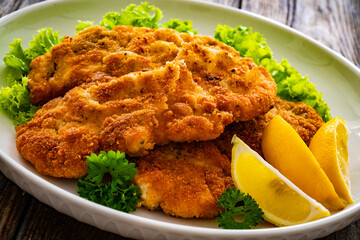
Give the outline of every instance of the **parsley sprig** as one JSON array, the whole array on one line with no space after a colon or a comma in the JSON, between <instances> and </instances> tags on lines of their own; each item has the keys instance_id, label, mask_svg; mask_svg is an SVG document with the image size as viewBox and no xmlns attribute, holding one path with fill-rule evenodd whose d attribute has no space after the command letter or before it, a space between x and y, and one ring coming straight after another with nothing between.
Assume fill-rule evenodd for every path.
<instances>
[{"instance_id":1,"label":"parsley sprig","mask_svg":"<svg viewBox=\"0 0 360 240\"><path fill-rule=\"evenodd\" d=\"M217 218L218 226L227 229L249 229L253 226L255 226L259 223L264 220L262 216L264 214L256 202L249 194L245 194L241 192L234 187L226 189L222 195L218 199L218 206L223 207L224 211ZM243 221L239 221L235 220L235 216L243 216Z\"/></svg>"},{"instance_id":2,"label":"parsley sprig","mask_svg":"<svg viewBox=\"0 0 360 240\"><path fill-rule=\"evenodd\" d=\"M136 210L136 206L139 202L140 192L140 188L135 186L130 181L134 179L134 175L137 174L134 163L129 163L125 157L125 153L111 151L107 152L101 151L99 155L94 154L88 155L86 164L90 167L87 171L88 175L84 178L80 178L78 182L78 192L81 197L86 198L92 201L108 207L116 209L125 212L131 212Z\"/></svg>"}]
</instances>

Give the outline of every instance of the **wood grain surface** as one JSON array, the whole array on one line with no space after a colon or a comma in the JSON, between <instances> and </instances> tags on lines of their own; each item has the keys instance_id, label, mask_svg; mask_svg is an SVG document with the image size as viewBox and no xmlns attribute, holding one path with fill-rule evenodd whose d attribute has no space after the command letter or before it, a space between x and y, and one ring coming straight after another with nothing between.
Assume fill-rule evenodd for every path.
<instances>
[{"instance_id":1,"label":"wood grain surface","mask_svg":"<svg viewBox=\"0 0 360 240\"><path fill-rule=\"evenodd\" d=\"M360 68L360 0L345 0L341 1L329 0L319 0L315 1L309 0L275 0L271 1L265 0L207 0L214 2L256 13L292 27L324 44L345 57ZM118 240L126 238L97 229L58 212L52 208L41 203L30 195L24 192L0 172L0 239L114 239ZM360 239L360 219L341 230L321 239L334 240L344 239L351 240ZM0 0L0 17L27 6L42 1L40 0Z\"/></svg>"}]
</instances>

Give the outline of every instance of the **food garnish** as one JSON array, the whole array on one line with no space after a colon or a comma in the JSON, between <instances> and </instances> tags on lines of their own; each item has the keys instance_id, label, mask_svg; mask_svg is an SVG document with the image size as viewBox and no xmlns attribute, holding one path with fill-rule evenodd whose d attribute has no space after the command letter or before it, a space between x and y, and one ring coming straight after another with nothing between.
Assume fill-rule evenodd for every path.
<instances>
[{"instance_id":1,"label":"food garnish","mask_svg":"<svg viewBox=\"0 0 360 240\"><path fill-rule=\"evenodd\" d=\"M349 174L348 151L347 143L348 139L348 131L344 120L337 116L325 124L319 129L312 139L309 146L310 149L333 185L338 196L343 200L345 204L349 204L353 203L350 193L350 179Z\"/></svg>"},{"instance_id":2,"label":"food garnish","mask_svg":"<svg viewBox=\"0 0 360 240\"><path fill-rule=\"evenodd\" d=\"M308 147L294 129L287 122L277 115L269 122L264 131L262 139L262 148L266 161L278 170L282 174L303 191L330 210L342 210L345 206L337 194L332 184Z\"/></svg>"},{"instance_id":3,"label":"food garnish","mask_svg":"<svg viewBox=\"0 0 360 240\"><path fill-rule=\"evenodd\" d=\"M152 5L150 5L146 2L139 5L131 4L127 6L125 10L122 8L121 13L115 12L110 12L104 15L100 25L107 28L111 30L116 26L121 25L128 25L136 27L141 27L158 28L158 21L163 17L161 10Z\"/></svg>"},{"instance_id":4,"label":"food garnish","mask_svg":"<svg viewBox=\"0 0 360 240\"><path fill-rule=\"evenodd\" d=\"M197 34L197 31L192 28L192 22L187 20L183 21L178 19L170 19L170 21L162 24L162 27L167 28L173 29L181 33L186 33Z\"/></svg>"},{"instance_id":5,"label":"food garnish","mask_svg":"<svg viewBox=\"0 0 360 240\"><path fill-rule=\"evenodd\" d=\"M232 176L235 186L242 192L250 194L257 202L264 213L265 220L278 226L285 226L303 223L315 220L330 215L329 211L319 203L307 195L297 187L266 161L259 155L238 138L235 135L232 140L233 146L231 169Z\"/></svg>"},{"instance_id":6,"label":"food garnish","mask_svg":"<svg viewBox=\"0 0 360 240\"><path fill-rule=\"evenodd\" d=\"M226 229L251 229L251 227L257 225L264 220L262 216L264 214L255 200L248 194L241 192L237 189L234 186L225 190L222 195L218 199L218 206L222 207L225 209L216 219L219 224L219 227ZM235 220L234 217L238 217L242 215L243 221L239 220Z\"/></svg>"},{"instance_id":7,"label":"food garnish","mask_svg":"<svg viewBox=\"0 0 360 240\"><path fill-rule=\"evenodd\" d=\"M59 33L49 28L45 28L38 31L37 35L34 35L33 39L29 44L29 48L24 50L21 45L22 39L15 39L10 45L9 43L10 50L3 59L5 64L7 67L7 75L6 75L8 87L2 87L0 94L0 107L8 116L12 121L14 125L20 125L32 119L33 116L39 108L31 104L27 84L29 80L26 76L30 71L30 63L33 59L50 51L51 47L61 42L63 38L59 38Z\"/></svg>"},{"instance_id":8,"label":"food garnish","mask_svg":"<svg viewBox=\"0 0 360 240\"><path fill-rule=\"evenodd\" d=\"M240 52L241 57L246 57L253 58L256 63L265 67L274 79L277 85L278 93L277 91L278 96L285 100L292 101L301 101L306 103L315 109L323 119L326 122L331 119L328 106L324 101L321 95L316 89L314 84L309 82L307 76L303 77L295 68L291 67L288 61L284 58L279 64L276 60L272 59L272 53L264 38L260 33L252 31L252 28L248 27L239 26L235 28L232 28L226 25L219 25L215 31L215 38L233 47Z\"/></svg>"},{"instance_id":9,"label":"food garnish","mask_svg":"<svg viewBox=\"0 0 360 240\"><path fill-rule=\"evenodd\" d=\"M239 51L241 56L246 57L253 58L255 62L264 66L267 68L278 85L278 95L286 100L299 101L303 101L315 108L325 121L331 118L327 104L325 104L321 94L318 93L314 85L308 82L307 77L302 77L284 58L279 65L272 57L272 53L261 34L256 32L252 32L252 29L241 26L234 28L219 25L215 32L215 38L233 47ZM29 65L31 60L36 56L42 55L50 50L51 46L58 44L63 39L58 37L59 33L50 29L44 29L39 31L38 37L33 40L34 44L30 44L30 50L23 50L21 46L21 39L16 39L10 46L11 50L7 55L6 65L11 69L20 69L21 71L15 70L11 70L10 79L17 79L17 81L8 80L8 87L1 89L9 89L0 93L0 106L7 114L15 125L20 125L30 120L38 108L31 104L28 95L26 81L21 82L21 77L26 75L30 70ZM115 26L121 24L129 24L133 26L160 27L158 23L162 16L161 10L145 2L139 5L130 5L120 13L114 12L110 12L104 16L100 25L111 29ZM192 29L191 21L183 21L175 19L171 19L168 23L162 23L162 27L176 29L177 31L197 34L197 31ZM77 32L93 25L93 22L87 21L80 21L76 29ZM31 54L25 55L26 52L30 53L35 50L35 54ZM21 94L18 93L21 88ZM15 88L18 90L11 90Z\"/></svg>"},{"instance_id":10,"label":"food garnish","mask_svg":"<svg viewBox=\"0 0 360 240\"><path fill-rule=\"evenodd\" d=\"M163 17L161 10L152 5L150 5L146 2L139 5L131 4L126 9L122 9L120 13L116 12L110 12L104 15L100 25L111 30L116 26L123 25L127 25L137 27L159 28L160 27L174 29L180 32L188 33L197 34L197 31L192 29L192 22L187 20L183 21L178 19L171 19L161 25L158 24L159 20ZM77 32L83 30L88 27L92 26L94 23L91 21L79 21L78 25L75 28Z\"/></svg>"},{"instance_id":11,"label":"food garnish","mask_svg":"<svg viewBox=\"0 0 360 240\"><path fill-rule=\"evenodd\" d=\"M129 163L125 157L125 153L111 151L107 152L101 151L99 155L93 154L87 157L88 175L83 178L79 178L77 191L81 197L86 198L92 201L111 208L126 212L131 212L136 210L136 207L140 201L138 198L140 197L140 188L131 183L137 171L134 163Z\"/></svg>"},{"instance_id":12,"label":"food garnish","mask_svg":"<svg viewBox=\"0 0 360 240\"><path fill-rule=\"evenodd\" d=\"M297 135L279 116L270 121L263 136L263 151L268 163L238 138L233 138L233 152L231 170L234 183L238 189L232 188L226 190L218 200L218 205L225 209L217 219L219 226L228 229L248 229L256 225L264 219L278 226L292 225L315 220L330 215L327 209L338 210L353 202L351 198L347 154L347 131L343 120L336 118L330 121L329 107L324 101L321 94L316 90L315 85L311 83L296 70L284 59L279 63L272 58L272 52L261 34L247 27L240 26L233 28L220 24L215 31L215 38L235 48L242 57L252 58L256 64L264 66L270 73L277 85L277 96L289 101L302 101L314 108L325 121L329 121L315 136L310 145L311 152ZM93 154L87 157L88 175L78 180L78 192L80 196L100 204L125 212L132 212L139 205L140 188L132 184L136 171L134 163L129 163L124 153L111 151L107 152L101 151L99 155ZM30 120L39 108L31 104L26 77L30 71L30 63L33 59L50 51L51 47L60 43L63 39L59 37L59 33L48 27L38 31L25 51L21 45L22 39L15 39L10 45L10 52L5 55L4 62L6 66L8 87L2 87L0 94L0 106L14 123L14 125L20 125ZM139 5L132 4L119 12L110 12L105 15L99 25L110 30L119 25L130 25L135 27L170 28L184 33L197 34L197 31L192 29L192 22L174 19L162 24L158 23L162 17L161 10L145 2ZM92 21L80 21L74 30L78 32L93 25ZM209 74L209 81L214 80ZM243 221L237 219L242 215ZM294 169L287 169L288 165ZM295 182L296 186L290 180Z\"/></svg>"}]
</instances>

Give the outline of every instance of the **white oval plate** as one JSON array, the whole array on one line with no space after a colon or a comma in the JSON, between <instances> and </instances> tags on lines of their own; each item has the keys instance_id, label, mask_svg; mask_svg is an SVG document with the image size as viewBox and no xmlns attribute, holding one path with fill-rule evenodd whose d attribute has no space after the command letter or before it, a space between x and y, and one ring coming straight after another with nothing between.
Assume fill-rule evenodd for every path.
<instances>
[{"instance_id":1,"label":"white oval plate","mask_svg":"<svg viewBox=\"0 0 360 240\"><path fill-rule=\"evenodd\" d=\"M228 7L202 2L171 0L148 1L160 8L164 15L163 22L173 18L193 21L194 27L200 34L213 36L217 24L226 24L233 27L240 25L248 26L259 32L263 33L277 60L283 57L289 60L291 64L303 74L307 74L311 82L315 83L319 91L323 93L325 99L331 108L332 115L344 118L352 131L349 142L350 160L350 171L352 183L352 193L355 203L344 210L329 217L313 222L294 226L277 228L265 223L253 230L226 230L217 228L216 220L188 220L169 217L160 212L151 212L144 209L139 209L131 214L120 212L83 199L76 194L76 180L58 179L39 175L29 163L23 160L17 151L15 145L16 139L14 127L4 115L0 115L0 129L2 136L0 140L0 167L2 172L24 190L59 211L98 228L132 238L161 239L302 239L320 238L344 227L357 219L360 212L360 149L355 147L360 145L360 71L352 64L338 54L288 27L256 15ZM131 3L139 4L141 1L86 0L82 1L76 0L53 0L34 5L11 14L0 19L0 54L1 58L9 51L8 44L15 38L22 38L25 48L37 29L45 27L51 27L60 31L61 36L67 35L74 36L77 20L91 20L98 24L104 14L110 11L118 11ZM4 74L4 65L1 61L0 70L2 77L0 81L1 85L5 85Z\"/></svg>"}]
</instances>

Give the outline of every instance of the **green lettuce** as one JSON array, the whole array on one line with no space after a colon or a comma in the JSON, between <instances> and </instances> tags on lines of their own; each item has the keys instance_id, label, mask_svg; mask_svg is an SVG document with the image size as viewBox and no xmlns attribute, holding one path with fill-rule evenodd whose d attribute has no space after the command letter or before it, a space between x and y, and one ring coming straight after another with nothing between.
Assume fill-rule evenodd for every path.
<instances>
[{"instance_id":1,"label":"green lettuce","mask_svg":"<svg viewBox=\"0 0 360 240\"><path fill-rule=\"evenodd\" d=\"M38 31L37 35L34 35L33 40L29 42L29 46L26 50L21 47L22 39L15 39L10 45L9 43L10 51L5 56L3 60L7 68L7 87L2 87L0 91L0 107L9 117L15 125L20 125L30 120L35 112L39 108L31 104L30 99L29 91L27 86L28 80L27 76L30 71L30 63L33 59L50 51L51 47L61 42L63 38L59 38L59 33L49 28L45 28Z\"/></svg>"},{"instance_id":2,"label":"green lettuce","mask_svg":"<svg viewBox=\"0 0 360 240\"><path fill-rule=\"evenodd\" d=\"M39 108L31 104L28 90L27 85L29 79L23 76L20 82L16 82L10 87L3 87L0 91L0 106L2 110L7 114L12 121L14 125L19 125L25 123L31 119L35 113Z\"/></svg>"},{"instance_id":3,"label":"green lettuce","mask_svg":"<svg viewBox=\"0 0 360 240\"><path fill-rule=\"evenodd\" d=\"M93 25L95 23L92 21L80 21L79 19L78 24L75 28L76 32L82 31L83 30Z\"/></svg>"},{"instance_id":4,"label":"green lettuce","mask_svg":"<svg viewBox=\"0 0 360 240\"><path fill-rule=\"evenodd\" d=\"M121 25L130 25L136 27L142 27L157 28L159 27L158 22L163 16L161 10L152 5L146 2L145 2L140 5L131 4L124 10L122 8L121 13L115 12L110 12L103 16L103 20L100 23L100 25L107 28L111 30L116 26Z\"/></svg>"},{"instance_id":5,"label":"green lettuce","mask_svg":"<svg viewBox=\"0 0 360 240\"><path fill-rule=\"evenodd\" d=\"M33 36L33 40L29 43L29 48L24 51L26 56L30 61L37 57L45 54L46 53L50 52L51 48L56 45L60 43L63 39L64 38L59 38L59 32L55 30L54 32L52 28L45 28L38 30L38 34Z\"/></svg>"},{"instance_id":6,"label":"green lettuce","mask_svg":"<svg viewBox=\"0 0 360 240\"><path fill-rule=\"evenodd\" d=\"M162 27L167 28L174 29L178 31L179 32L195 34L196 36L197 32L197 31L192 28L192 22L187 20L185 21L184 21L177 19L170 19L170 21L162 24Z\"/></svg>"},{"instance_id":7,"label":"green lettuce","mask_svg":"<svg viewBox=\"0 0 360 240\"><path fill-rule=\"evenodd\" d=\"M26 76L30 71L30 63L33 59L50 51L51 47L61 42L63 38L59 38L59 33L56 31L53 32L51 28L45 28L40 30L39 30L37 35L34 35L33 40L29 44L29 48L24 50L21 45L23 39L16 39L11 43L9 44L10 50L5 56L3 60L6 66L12 69L11 73L14 79L20 80L22 76Z\"/></svg>"},{"instance_id":8,"label":"green lettuce","mask_svg":"<svg viewBox=\"0 0 360 240\"><path fill-rule=\"evenodd\" d=\"M280 98L290 101L303 101L315 109L323 119L325 122L331 119L328 106L323 99L322 94L318 92L314 84L309 82L307 76L302 76L295 68L291 67L288 61L284 59L279 63L276 60L272 59L272 52L261 34L257 32L253 32L251 28L240 26L233 28L223 25L218 25L215 31L215 38L235 48L241 54L239 56L253 58L256 64L264 66L270 73L276 82L278 91L277 94Z\"/></svg>"},{"instance_id":9,"label":"green lettuce","mask_svg":"<svg viewBox=\"0 0 360 240\"><path fill-rule=\"evenodd\" d=\"M128 25L138 27L158 28L160 27L174 29L180 32L188 33L197 34L197 31L192 28L192 21L184 21L177 19L171 19L159 26L158 22L162 19L163 15L160 9L146 2L144 2L139 5L131 4L124 9L121 9L121 13L113 11L109 12L103 16L103 20L100 22L100 26L102 26L111 30L116 26L123 25ZM78 21L78 25L75 27L76 33L95 24L91 21Z\"/></svg>"},{"instance_id":10,"label":"green lettuce","mask_svg":"<svg viewBox=\"0 0 360 240\"><path fill-rule=\"evenodd\" d=\"M220 41L225 43L235 48L239 52L242 57L246 57L253 58L256 64L260 64L260 61L265 58L270 59L272 58L272 53L265 40L261 34L257 32L253 32L251 28L240 26L233 28L229 27L226 25L218 25L215 31L215 38Z\"/></svg>"},{"instance_id":11,"label":"green lettuce","mask_svg":"<svg viewBox=\"0 0 360 240\"><path fill-rule=\"evenodd\" d=\"M263 36L257 32L253 32L251 28L239 26L234 29L225 25L219 25L215 31L215 38L233 47L239 51L242 57L246 57L253 58L256 64L262 65L269 71L277 84L278 94L281 98L291 101L301 101L305 102L314 108L326 122L331 118L328 105L324 101L321 94L317 92L315 85L309 82L307 76L304 77L296 70L284 59L279 63L272 58L272 53ZM26 50L21 47L22 39L16 39L9 45L10 50L3 59L7 69L7 82L9 86L0 90L0 106L10 117L16 125L21 124L29 120L38 108L31 105L27 85L27 78L23 78L30 72L30 63L33 59L50 51L51 47L61 42L63 38L59 38L59 33L49 28L45 28L38 31ZM126 9L122 9L120 13L114 12L110 12L104 15L100 25L105 27L111 29L118 25L129 25L137 27L142 27L157 28L161 27L174 29L181 32L197 34L197 31L192 29L192 22L173 19L160 25L158 23L163 16L161 10L145 2L139 5L131 4ZM93 22L85 21L79 21L75 31L80 31L93 25Z\"/></svg>"},{"instance_id":12,"label":"green lettuce","mask_svg":"<svg viewBox=\"0 0 360 240\"><path fill-rule=\"evenodd\" d=\"M30 71L30 59L27 58L25 53L21 45L22 39L16 39L11 43L9 44L10 50L5 56L3 60L6 66L11 68L12 70L13 78L17 79L21 79L21 76L27 75Z\"/></svg>"}]
</instances>

